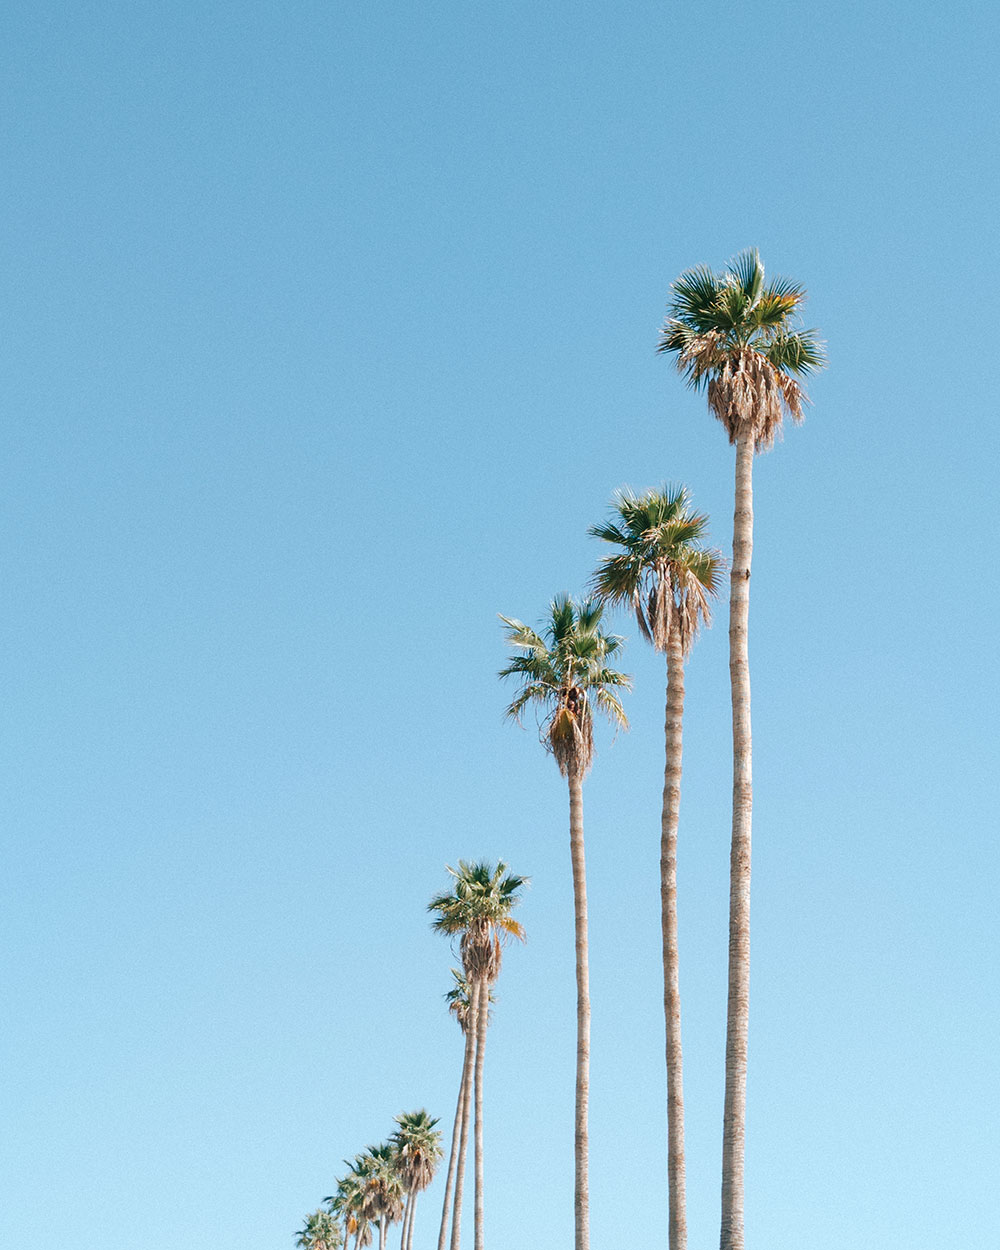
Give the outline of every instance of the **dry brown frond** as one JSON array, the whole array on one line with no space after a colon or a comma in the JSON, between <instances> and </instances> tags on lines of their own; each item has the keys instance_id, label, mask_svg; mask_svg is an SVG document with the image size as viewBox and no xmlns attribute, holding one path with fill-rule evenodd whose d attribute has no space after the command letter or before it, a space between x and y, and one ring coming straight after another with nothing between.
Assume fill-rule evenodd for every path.
<instances>
[{"instance_id":1,"label":"dry brown frond","mask_svg":"<svg viewBox=\"0 0 1000 1250\"><path fill-rule=\"evenodd\" d=\"M578 771L585 775L589 771L593 758L593 726L589 703L584 692L574 687L566 691L560 706L553 715L547 726L547 743L563 776L568 776L571 771Z\"/></svg>"},{"instance_id":2,"label":"dry brown frond","mask_svg":"<svg viewBox=\"0 0 1000 1250\"><path fill-rule=\"evenodd\" d=\"M756 349L746 346L729 353L722 353L717 342L706 336L693 342L682 359L692 377L697 380L709 375L707 394L709 407L724 426L732 444L745 437L753 437L757 452L770 448L780 434L783 416L787 413L796 421L802 421L803 392L800 385L793 377L779 370Z\"/></svg>"}]
</instances>

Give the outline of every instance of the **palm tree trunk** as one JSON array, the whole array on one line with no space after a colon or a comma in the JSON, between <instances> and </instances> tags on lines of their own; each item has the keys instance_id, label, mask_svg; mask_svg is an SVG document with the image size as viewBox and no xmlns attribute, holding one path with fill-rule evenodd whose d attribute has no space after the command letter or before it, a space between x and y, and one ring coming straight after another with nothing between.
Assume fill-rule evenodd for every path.
<instances>
[{"instance_id":1,"label":"palm tree trunk","mask_svg":"<svg viewBox=\"0 0 1000 1250\"><path fill-rule=\"evenodd\" d=\"M411 1203L409 1215L409 1219L406 1232L406 1241L405 1250L412 1250L413 1228L415 1217L415 1211L419 1191L413 1190L411 1193Z\"/></svg>"},{"instance_id":2,"label":"palm tree trunk","mask_svg":"<svg viewBox=\"0 0 1000 1250\"><path fill-rule=\"evenodd\" d=\"M729 628L733 729L733 808L730 871L730 917L722 1191L721 1250L744 1250L744 1169L747 1049L749 1006L749 947L752 792L751 707L748 649L749 587L753 539L752 473L754 450L754 438L744 436L737 441L736 456L734 529Z\"/></svg>"},{"instance_id":3,"label":"palm tree trunk","mask_svg":"<svg viewBox=\"0 0 1000 1250\"><path fill-rule=\"evenodd\" d=\"M667 1085L669 1226L669 1250L686 1250L687 1242L683 1078L679 976L677 900L677 842L679 819L684 698L684 658L679 631L673 624L668 641L665 728L665 766L661 824L660 882Z\"/></svg>"},{"instance_id":4,"label":"palm tree trunk","mask_svg":"<svg viewBox=\"0 0 1000 1250\"><path fill-rule=\"evenodd\" d=\"M447 1235L449 1207L451 1202L458 1156L459 1135L462 1128L464 1106L470 1066L470 1044L469 1031L465 1030L465 1036L463 1067L453 1127L451 1146L437 1250L445 1250Z\"/></svg>"},{"instance_id":5,"label":"palm tree trunk","mask_svg":"<svg viewBox=\"0 0 1000 1250\"><path fill-rule=\"evenodd\" d=\"M570 837L574 897L577 1000L577 1035L575 1121L575 1250L589 1250L589 1179L588 1175L589 1149L588 1120L589 1090L590 1030L589 964L588 959L588 918L585 865L582 790L582 775L578 768L569 771Z\"/></svg>"},{"instance_id":6,"label":"palm tree trunk","mask_svg":"<svg viewBox=\"0 0 1000 1250\"><path fill-rule=\"evenodd\" d=\"M489 1011L489 986L485 980L480 980L475 1016L477 1038L475 1060L475 1205L475 1250L484 1250L484 1171L483 1148L483 1081L484 1057Z\"/></svg>"},{"instance_id":7,"label":"palm tree trunk","mask_svg":"<svg viewBox=\"0 0 1000 1250\"><path fill-rule=\"evenodd\" d=\"M401 1232L400 1250L406 1250L408 1237L408 1232L413 1194L412 1190L407 1192L403 1213Z\"/></svg>"},{"instance_id":8,"label":"palm tree trunk","mask_svg":"<svg viewBox=\"0 0 1000 1250\"><path fill-rule=\"evenodd\" d=\"M379 1250L385 1250L387 1238L387 1217L383 1214L379 1221Z\"/></svg>"},{"instance_id":9,"label":"palm tree trunk","mask_svg":"<svg viewBox=\"0 0 1000 1250\"><path fill-rule=\"evenodd\" d=\"M456 1170L454 1207L453 1211L450 1250L459 1250L464 1186L464 1178L469 1126L471 1121L473 1050L477 1041L477 1018L479 998L479 983L475 980L472 984L472 1000L470 1006L470 1019L466 1034L462 1089L460 1093L461 1117L459 1128L460 1139Z\"/></svg>"}]
</instances>

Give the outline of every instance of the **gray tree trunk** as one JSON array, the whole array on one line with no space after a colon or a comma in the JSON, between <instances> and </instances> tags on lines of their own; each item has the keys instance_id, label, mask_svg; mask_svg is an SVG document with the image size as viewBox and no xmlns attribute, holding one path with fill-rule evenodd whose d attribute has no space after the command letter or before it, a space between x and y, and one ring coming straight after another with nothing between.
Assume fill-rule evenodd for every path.
<instances>
[{"instance_id":1,"label":"gray tree trunk","mask_svg":"<svg viewBox=\"0 0 1000 1250\"><path fill-rule=\"evenodd\" d=\"M667 688L665 722L665 766L661 824L661 910L667 1086L669 1224L669 1250L687 1250L683 1076L679 974L677 899L677 841L679 820L684 698L684 659L679 633L674 625L669 636L667 654Z\"/></svg>"},{"instance_id":2,"label":"gray tree trunk","mask_svg":"<svg viewBox=\"0 0 1000 1250\"><path fill-rule=\"evenodd\" d=\"M724 1123L723 1132L721 1250L744 1250L744 1174L747 1050L749 1003L752 784L751 701L748 649L749 589L753 540L752 478L754 439L745 437L737 441L736 456L734 529L729 628L733 729L733 806L730 872L730 913Z\"/></svg>"},{"instance_id":3,"label":"gray tree trunk","mask_svg":"<svg viewBox=\"0 0 1000 1250\"><path fill-rule=\"evenodd\" d=\"M413 1191L407 1193L404 1207L401 1228L401 1233L400 1250L407 1250L408 1231L413 1197Z\"/></svg>"},{"instance_id":4,"label":"gray tree trunk","mask_svg":"<svg viewBox=\"0 0 1000 1250\"><path fill-rule=\"evenodd\" d=\"M410 1197L410 1205L409 1218L406 1229L406 1237L405 1250L412 1250L413 1228L417 1201L419 1190L412 1190Z\"/></svg>"},{"instance_id":5,"label":"gray tree trunk","mask_svg":"<svg viewBox=\"0 0 1000 1250\"><path fill-rule=\"evenodd\" d=\"M569 773L570 837L574 897L576 978L577 988L577 1034L575 1104L575 1250L589 1250L589 1140L588 1117L589 1094L590 1030L591 1012L589 991L588 924L582 793L582 775L575 769Z\"/></svg>"},{"instance_id":6,"label":"gray tree trunk","mask_svg":"<svg viewBox=\"0 0 1000 1250\"><path fill-rule=\"evenodd\" d=\"M474 1082L475 1120L474 1156L475 1162L475 1250L484 1250L484 1170L483 1147L483 1080L484 1058L489 1012L489 987L485 980L480 980L475 1016L477 1037Z\"/></svg>"},{"instance_id":7,"label":"gray tree trunk","mask_svg":"<svg viewBox=\"0 0 1000 1250\"><path fill-rule=\"evenodd\" d=\"M467 1031L465 1035L463 1065L454 1121L449 1161L438 1242L438 1250L445 1250L447 1236L449 1208L452 1196L458 1157L459 1135L462 1129L464 1106L470 1066L470 1039Z\"/></svg>"},{"instance_id":8,"label":"gray tree trunk","mask_svg":"<svg viewBox=\"0 0 1000 1250\"><path fill-rule=\"evenodd\" d=\"M379 1221L379 1250L386 1250L388 1225L386 1216L383 1214Z\"/></svg>"},{"instance_id":9,"label":"gray tree trunk","mask_svg":"<svg viewBox=\"0 0 1000 1250\"><path fill-rule=\"evenodd\" d=\"M471 1122L473 1052L477 1041L477 1026L479 995L479 982L473 982L469 1024L466 1033L461 1111L459 1151L456 1168L455 1193L450 1246L450 1250L459 1250L464 1187L464 1178L469 1126Z\"/></svg>"}]
</instances>

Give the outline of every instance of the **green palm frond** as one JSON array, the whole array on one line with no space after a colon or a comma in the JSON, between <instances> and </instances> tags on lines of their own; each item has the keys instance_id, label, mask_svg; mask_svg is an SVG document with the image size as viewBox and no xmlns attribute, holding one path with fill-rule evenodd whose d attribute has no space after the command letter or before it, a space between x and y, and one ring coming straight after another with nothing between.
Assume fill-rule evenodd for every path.
<instances>
[{"instance_id":1,"label":"green palm frond","mask_svg":"<svg viewBox=\"0 0 1000 1250\"><path fill-rule=\"evenodd\" d=\"M770 446L780 431L784 415L800 421L806 397L797 378L826 366L826 353L815 331L799 329L795 320L807 294L801 285L780 277L765 283L764 267L755 248L737 255L720 275L703 266L685 272L672 286L667 318L661 330L657 350L674 357L679 372L694 390L706 390L710 409L725 427L732 443L743 437L752 438L756 451Z\"/></svg>"},{"instance_id":2,"label":"green palm frond","mask_svg":"<svg viewBox=\"0 0 1000 1250\"><path fill-rule=\"evenodd\" d=\"M485 861L471 862L459 860L457 868L446 867L453 880L452 890L433 897L427 908L433 914L432 929L446 935L459 938L463 964L467 980L485 979L487 985L495 980L499 972L502 950L508 939L525 940L524 928L512 917L512 911L521 901L521 892L528 883L528 878L510 872L504 860L494 866Z\"/></svg>"},{"instance_id":3,"label":"green palm frond","mask_svg":"<svg viewBox=\"0 0 1000 1250\"><path fill-rule=\"evenodd\" d=\"M541 631L529 631L520 621L502 616L508 644L522 650L530 648L527 655L514 656L500 672L500 678L517 677L521 686L504 715L519 722L524 709L533 705L540 715L540 739L554 757L564 776L575 770L585 775L593 759L592 706L605 707L596 697L605 684L630 688L632 679L612 669L606 662L620 651L624 641L620 636L603 631L602 625L604 605L596 596L578 604L566 594L551 600L548 617ZM623 727L628 727L623 712L614 719Z\"/></svg>"},{"instance_id":4,"label":"green palm frond","mask_svg":"<svg viewBox=\"0 0 1000 1250\"><path fill-rule=\"evenodd\" d=\"M667 486L638 495L625 488L617 492L613 500L614 521L590 528L590 534L611 543L622 549L601 561L590 583L600 600L632 609L641 633L660 650L666 650L675 627L684 652L691 647L699 625L711 621L708 601L720 588L724 563L720 553L704 545L708 527L708 516L694 512L687 489L679 486Z\"/></svg>"}]
</instances>

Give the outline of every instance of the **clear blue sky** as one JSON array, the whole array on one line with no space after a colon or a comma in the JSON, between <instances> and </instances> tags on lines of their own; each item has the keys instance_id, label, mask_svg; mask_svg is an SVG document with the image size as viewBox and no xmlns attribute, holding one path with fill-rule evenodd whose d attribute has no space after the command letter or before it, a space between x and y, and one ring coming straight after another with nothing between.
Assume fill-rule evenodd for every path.
<instances>
[{"instance_id":1,"label":"clear blue sky","mask_svg":"<svg viewBox=\"0 0 1000 1250\"><path fill-rule=\"evenodd\" d=\"M804 281L832 358L805 425L759 463L752 619L756 803L747 1198L749 1245L757 1250L960 1250L997 1244L996 745L996 373L988 315L998 285L997 12L984 3L700 4L234 3L9 2L0 21L4 306L0 537L3 548L3 1160L0 1242L16 1250L62 1229L76 1250L273 1250L332 1189L340 1160L388 1133L394 1113L421 1106L451 1120L461 1041L442 1004L451 957L426 926L425 903L457 856L503 856L534 880L522 914L531 939L508 956L487 1055L487 1233L492 1250L568 1250L572 1243L573 950L565 787L533 737L501 724L499 611L536 620L553 592L580 589L598 553L585 533L617 486L684 480L729 546L733 459L721 430L652 350L672 277L757 244L769 268ZM659 659L633 639L632 733L600 748L586 791L594 996L592 1203L595 1247L666 1244L657 867L663 676ZM717 1240L725 981L729 736L724 610L690 663L681 856L681 910L692 1248ZM417 1250L430 1245L441 1182L424 1203Z\"/></svg>"}]
</instances>

